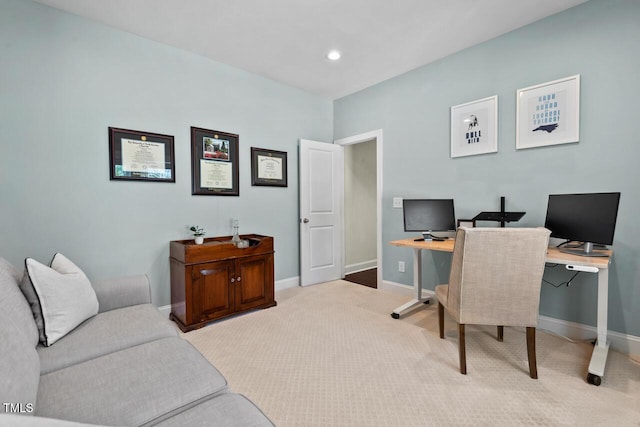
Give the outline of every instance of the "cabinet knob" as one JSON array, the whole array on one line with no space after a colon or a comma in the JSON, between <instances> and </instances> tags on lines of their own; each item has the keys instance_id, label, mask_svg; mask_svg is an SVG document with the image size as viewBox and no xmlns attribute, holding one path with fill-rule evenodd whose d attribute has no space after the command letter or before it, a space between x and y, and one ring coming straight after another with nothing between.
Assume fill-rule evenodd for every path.
<instances>
[{"instance_id":1,"label":"cabinet knob","mask_svg":"<svg viewBox=\"0 0 640 427\"><path fill-rule=\"evenodd\" d=\"M235 282L235 278L231 278L230 280L232 284L233 283Z\"/></svg>"},{"instance_id":2,"label":"cabinet knob","mask_svg":"<svg viewBox=\"0 0 640 427\"><path fill-rule=\"evenodd\" d=\"M239 283L241 281L241 277L238 277L237 280Z\"/></svg>"}]
</instances>

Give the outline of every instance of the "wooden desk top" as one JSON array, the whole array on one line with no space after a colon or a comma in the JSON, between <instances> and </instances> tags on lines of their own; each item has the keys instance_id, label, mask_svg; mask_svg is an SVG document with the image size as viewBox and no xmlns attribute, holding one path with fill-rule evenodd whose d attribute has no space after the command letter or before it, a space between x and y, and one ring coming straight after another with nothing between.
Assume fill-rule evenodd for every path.
<instances>
[{"instance_id":1,"label":"wooden desk top","mask_svg":"<svg viewBox=\"0 0 640 427\"><path fill-rule=\"evenodd\" d=\"M434 250L436 251L453 252L454 244L456 239L449 239L442 241L434 241L430 240L424 241L415 241L413 237L409 239L404 239L392 241L390 243L391 245L403 247L410 247L416 249Z\"/></svg>"},{"instance_id":2,"label":"wooden desk top","mask_svg":"<svg viewBox=\"0 0 640 427\"><path fill-rule=\"evenodd\" d=\"M589 257L569 254L561 252L557 247L549 247L547 252L546 261L549 263L568 264L572 264L592 267L596 267L600 269L608 269L613 254L613 250L594 250L594 252L607 254L607 257Z\"/></svg>"},{"instance_id":3,"label":"wooden desk top","mask_svg":"<svg viewBox=\"0 0 640 427\"><path fill-rule=\"evenodd\" d=\"M561 252L557 247L549 247L547 253L546 262L561 264L572 264L592 267L596 267L600 269L608 269L613 253L613 250L595 250L595 252L608 254L608 257L588 257L569 254ZM408 247L416 249L431 250L446 252L453 252L455 239L448 239L444 241L415 241L413 237L409 239L402 239L389 242L392 245L402 247Z\"/></svg>"}]
</instances>

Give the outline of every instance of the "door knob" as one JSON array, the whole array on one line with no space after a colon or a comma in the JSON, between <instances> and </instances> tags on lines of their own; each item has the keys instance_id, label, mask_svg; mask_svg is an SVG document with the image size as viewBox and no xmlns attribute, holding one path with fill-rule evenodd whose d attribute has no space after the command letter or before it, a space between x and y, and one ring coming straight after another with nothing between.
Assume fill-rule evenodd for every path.
<instances>
[{"instance_id":1,"label":"door knob","mask_svg":"<svg viewBox=\"0 0 640 427\"><path fill-rule=\"evenodd\" d=\"M301 221L306 224L307 223L309 223L309 219L307 218L305 218Z\"/></svg>"}]
</instances>

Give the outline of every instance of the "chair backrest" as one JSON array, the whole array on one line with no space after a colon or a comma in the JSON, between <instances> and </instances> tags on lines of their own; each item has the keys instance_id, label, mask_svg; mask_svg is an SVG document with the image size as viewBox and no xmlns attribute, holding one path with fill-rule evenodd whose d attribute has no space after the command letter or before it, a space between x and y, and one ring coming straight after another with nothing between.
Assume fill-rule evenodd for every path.
<instances>
[{"instance_id":1,"label":"chair backrest","mask_svg":"<svg viewBox=\"0 0 640 427\"><path fill-rule=\"evenodd\" d=\"M462 227L457 231L449 281L447 302L448 310L458 323L512 326L537 326L541 285L549 239L550 231L544 228L468 228Z\"/></svg>"}]
</instances>

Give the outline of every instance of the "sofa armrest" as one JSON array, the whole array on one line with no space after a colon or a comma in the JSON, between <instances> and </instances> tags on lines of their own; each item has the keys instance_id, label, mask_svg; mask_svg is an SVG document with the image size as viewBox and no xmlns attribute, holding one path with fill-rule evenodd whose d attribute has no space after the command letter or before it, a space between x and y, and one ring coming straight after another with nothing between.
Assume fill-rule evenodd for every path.
<instances>
[{"instance_id":1,"label":"sofa armrest","mask_svg":"<svg viewBox=\"0 0 640 427\"><path fill-rule=\"evenodd\" d=\"M99 303L99 312L104 312L119 308L142 304L147 304L151 303L150 283L147 275L138 275L134 276L130 276L98 280L91 282L95 292Z\"/></svg>"}]
</instances>

